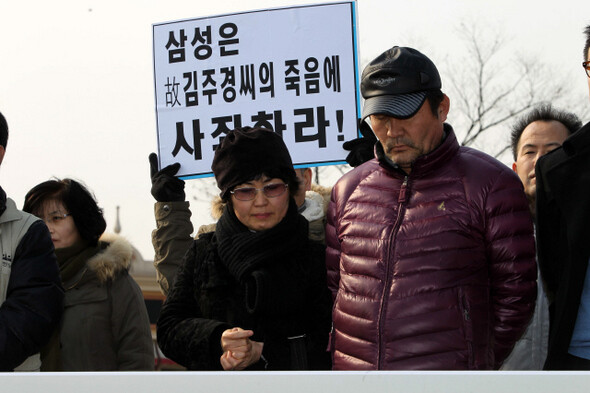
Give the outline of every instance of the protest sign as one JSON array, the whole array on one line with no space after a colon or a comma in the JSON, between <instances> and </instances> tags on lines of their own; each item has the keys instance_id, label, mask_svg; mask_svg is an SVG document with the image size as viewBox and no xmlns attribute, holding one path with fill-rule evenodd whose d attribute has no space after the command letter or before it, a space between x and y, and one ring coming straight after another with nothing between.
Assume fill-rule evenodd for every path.
<instances>
[{"instance_id":1,"label":"protest sign","mask_svg":"<svg viewBox=\"0 0 590 393\"><path fill-rule=\"evenodd\" d=\"M181 162L180 177L210 177L214 151L228 131L241 126L263 127L271 129L283 137L296 166L312 166L342 163L347 153L342 147L343 142L357 137L357 118L359 114L358 65L356 23L356 2L342 2L271 9L153 24L154 66L158 144L160 168L175 162Z\"/></svg>"}]
</instances>

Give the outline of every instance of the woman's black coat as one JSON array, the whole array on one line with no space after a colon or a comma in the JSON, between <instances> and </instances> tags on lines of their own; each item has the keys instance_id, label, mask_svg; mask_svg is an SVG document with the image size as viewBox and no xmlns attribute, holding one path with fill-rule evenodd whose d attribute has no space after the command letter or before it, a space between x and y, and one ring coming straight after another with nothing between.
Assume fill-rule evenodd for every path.
<instances>
[{"instance_id":1,"label":"woman's black coat","mask_svg":"<svg viewBox=\"0 0 590 393\"><path fill-rule=\"evenodd\" d=\"M222 354L220 339L223 331L235 327L253 330L252 340L264 342L263 359L248 369L290 370L295 369L330 369L330 356L326 351L331 323L332 300L327 286L324 258L325 246L307 239L307 221L297 213L295 205L292 201L287 216L275 228L254 234L240 224L230 208L226 209L214 232L205 234L194 242L178 272L176 281L163 306L157 326L158 343L166 356L191 370L221 370L220 358Z\"/></svg>"}]
</instances>

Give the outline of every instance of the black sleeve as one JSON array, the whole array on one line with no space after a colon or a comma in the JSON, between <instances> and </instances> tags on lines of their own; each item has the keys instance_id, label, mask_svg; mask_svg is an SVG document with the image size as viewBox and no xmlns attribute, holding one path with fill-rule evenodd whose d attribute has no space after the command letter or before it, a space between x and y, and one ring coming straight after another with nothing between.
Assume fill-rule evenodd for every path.
<instances>
[{"instance_id":1,"label":"black sleeve","mask_svg":"<svg viewBox=\"0 0 590 393\"><path fill-rule=\"evenodd\" d=\"M329 332L331 328L332 297L327 285L325 262L325 246L315 242L309 241L301 244L301 253L285 263L276 263L267 265L262 269L254 271L246 282L246 292L247 306L253 313L269 316L258 320L264 335L260 337L255 327L253 341L264 341L263 355L268 363L267 368L273 370L298 369L327 370L331 368L330 354L327 350ZM304 347L306 351L306 360L301 355Z\"/></svg>"},{"instance_id":2,"label":"black sleeve","mask_svg":"<svg viewBox=\"0 0 590 393\"><path fill-rule=\"evenodd\" d=\"M48 229L41 220L33 223L21 240L15 251L5 302L0 306L0 371L11 371L28 357L40 351L41 347L48 341L53 331L58 325L63 309L63 300L64 296L53 246Z\"/></svg>"},{"instance_id":3,"label":"black sleeve","mask_svg":"<svg viewBox=\"0 0 590 393\"><path fill-rule=\"evenodd\" d=\"M332 322L332 296L327 284L327 276L326 267L324 263L325 255L325 246L313 242L311 248L313 256L311 297L309 303L309 318L310 324L309 329L310 333L309 364L311 370L331 370L331 356L328 350L328 340Z\"/></svg>"},{"instance_id":4,"label":"black sleeve","mask_svg":"<svg viewBox=\"0 0 590 393\"><path fill-rule=\"evenodd\" d=\"M550 303L553 303L558 287L559 278L565 264L568 259L568 255L560 255L559 252L563 253L569 250L559 250L558 244L566 244L567 240L563 238L564 234L562 230L566 226L559 208L545 179L545 160L541 159L537 164L536 169L536 181L537 185L536 204L536 217L537 221L536 232L537 257L541 273L541 277L545 285L545 289Z\"/></svg>"}]
</instances>

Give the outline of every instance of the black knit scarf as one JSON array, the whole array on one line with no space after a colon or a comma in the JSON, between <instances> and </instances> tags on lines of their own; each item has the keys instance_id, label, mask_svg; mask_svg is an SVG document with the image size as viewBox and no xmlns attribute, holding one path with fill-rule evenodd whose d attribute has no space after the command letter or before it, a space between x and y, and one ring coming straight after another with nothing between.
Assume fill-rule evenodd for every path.
<instances>
[{"instance_id":1,"label":"black knit scarf","mask_svg":"<svg viewBox=\"0 0 590 393\"><path fill-rule=\"evenodd\" d=\"M67 286L70 280L80 272L85 266L88 260L100 251L100 245L91 246L90 243L84 240L80 240L69 247L56 249L55 252L60 272L61 279L64 286Z\"/></svg>"},{"instance_id":2,"label":"black knit scarf","mask_svg":"<svg viewBox=\"0 0 590 393\"><path fill-rule=\"evenodd\" d=\"M239 221L229 204L225 206L224 211L217 224L213 241L217 243L216 247L221 261L238 281L242 282L248 273L269 263L280 263L286 261L286 257L295 253L307 236L308 224L304 217L298 214L296 205L293 199L291 198L288 210L284 218L274 227L267 230L256 232L251 231Z\"/></svg>"}]
</instances>

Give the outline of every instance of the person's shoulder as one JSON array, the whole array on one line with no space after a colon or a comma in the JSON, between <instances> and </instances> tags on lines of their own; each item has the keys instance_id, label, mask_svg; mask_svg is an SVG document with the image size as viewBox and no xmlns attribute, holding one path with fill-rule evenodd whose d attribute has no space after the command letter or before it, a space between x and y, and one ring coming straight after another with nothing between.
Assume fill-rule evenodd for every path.
<instances>
[{"instance_id":1,"label":"person's shoulder","mask_svg":"<svg viewBox=\"0 0 590 393\"><path fill-rule=\"evenodd\" d=\"M341 177L336 183L333 188L330 203L330 207L338 206L337 210L348 205L351 197L357 190L363 189L369 193L361 192L362 198L376 199L380 193L373 192L375 188L388 187L393 187L396 182L391 180L397 179L398 180L403 179L403 174L392 169L382 166L377 159L372 159L356 167Z\"/></svg>"},{"instance_id":2,"label":"person's shoulder","mask_svg":"<svg viewBox=\"0 0 590 393\"><path fill-rule=\"evenodd\" d=\"M541 171L545 173L568 162L571 159L579 162L580 158L587 162L587 157L590 152L590 122L569 136L564 142L562 146L550 152L539 158L538 162L538 166Z\"/></svg>"},{"instance_id":3,"label":"person's shoulder","mask_svg":"<svg viewBox=\"0 0 590 393\"><path fill-rule=\"evenodd\" d=\"M123 237L118 235L105 233L101 236L100 241L101 251L96 254L88 260L87 265L89 269L95 273L101 282L105 282L114 278L124 272L129 270L135 256L133 247L129 241Z\"/></svg>"},{"instance_id":4,"label":"person's shoulder","mask_svg":"<svg viewBox=\"0 0 590 393\"><path fill-rule=\"evenodd\" d=\"M53 244L51 241L51 236L47 227L43 221L33 216L33 219L30 224L20 242L20 243L33 242L38 242L42 239L45 241L46 245Z\"/></svg>"},{"instance_id":5,"label":"person's shoulder","mask_svg":"<svg viewBox=\"0 0 590 393\"><path fill-rule=\"evenodd\" d=\"M343 175L335 184L334 188L340 190L349 188L354 187L363 180L368 178L370 174L377 171L381 168L377 159L372 159L354 168L348 172Z\"/></svg>"},{"instance_id":6,"label":"person's shoulder","mask_svg":"<svg viewBox=\"0 0 590 393\"><path fill-rule=\"evenodd\" d=\"M210 223L212 224L208 224L202 225L200 226L195 237L195 239L198 239L205 234L214 232L216 228L216 223Z\"/></svg>"},{"instance_id":7,"label":"person's shoulder","mask_svg":"<svg viewBox=\"0 0 590 393\"><path fill-rule=\"evenodd\" d=\"M507 166L497 159L486 153L480 150L473 148L465 146L461 146L459 149L458 156L460 159L465 160L472 165L479 165L483 167L487 167L491 169L495 169L501 171L505 171L511 170Z\"/></svg>"},{"instance_id":8,"label":"person's shoulder","mask_svg":"<svg viewBox=\"0 0 590 393\"><path fill-rule=\"evenodd\" d=\"M199 234L197 238L193 240L193 242L189 253L185 257L190 257L191 261L190 262L199 264L203 262L204 256L211 251L214 247L213 236L214 238L215 232L213 231Z\"/></svg>"},{"instance_id":9,"label":"person's shoulder","mask_svg":"<svg viewBox=\"0 0 590 393\"><path fill-rule=\"evenodd\" d=\"M472 174L479 177L486 175L507 176L511 178L518 179L518 178L514 171L502 162L488 154L479 150L473 148L462 146L459 150L458 157L459 161L457 166L467 171L467 174Z\"/></svg>"},{"instance_id":10,"label":"person's shoulder","mask_svg":"<svg viewBox=\"0 0 590 393\"><path fill-rule=\"evenodd\" d=\"M458 161L454 161L455 170L460 172L460 175L468 189L474 190L481 189L489 189L489 187L511 188L522 188L522 183L516 173L506 165L488 154L473 148L467 147L461 147L459 153Z\"/></svg>"},{"instance_id":11,"label":"person's shoulder","mask_svg":"<svg viewBox=\"0 0 590 393\"><path fill-rule=\"evenodd\" d=\"M362 174L372 172L378 170L379 170L380 167L379 162L377 158L373 158L356 167L355 167L347 173L347 175L356 176L362 176Z\"/></svg>"},{"instance_id":12,"label":"person's shoulder","mask_svg":"<svg viewBox=\"0 0 590 393\"><path fill-rule=\"evenodd\" d=\"M217 224L211 224L212 226L212 230L201 233L198 236L194 241L193 244L194 247L201 247L206 246L210 244L215 233L215 225Z\"/></svg>"},{"instance_id":13,"label":"person's shoulder","mask_svg":"<svg viewBox=\"0 0 590 393\"><path fill-rule=\"evenodd\" d=\"M14 253L14 257L26 255L31 256L53 254L54 248L48 228L42 220L35 216L17 209L13 206L11 210L7 203L7 208L0 220L0 232L3 234L8 234L18 241L15 245L16 249ZM6 228L5 225L9 225L11 230L5 233Z\"/></svg>"},{"instance_id":14,"label":"person's shoulder","mask_svg":"<svg viewBox=\"0 0 590 393\"><path fill-rule=\"evenodd\" d=\"M575 147L586 148L590 147L590 122L588 122L579 129L573 133L564 141L564 145L572 144Z\"/></svg>"},{"instance_id":15,"label":"person's shoulder","mask_svg":"<svg viewBox=\"0 0 590 393\"><path fill-rule=\"evenodd\" d=\"M538 168L543 172L546 172L560 165L567 160L567 155L562 146L561 146L542 156L538 159L537 164Z\"/></svg>"},{"instance_id":16,"label":"person's shoulder","mask_svg":"<svg viewBox=\"0 0 590 393\"><path fill-rule=\"evenodd\" d=\"M31 214L18 209L14 201L10 198L6 198L5 203L5 208L0 217L0 224L3 224L9 222L22 220L23 223L29 223L31 224L36 221L41 221L39 218Z\"/></svg>"}]
</instances>

